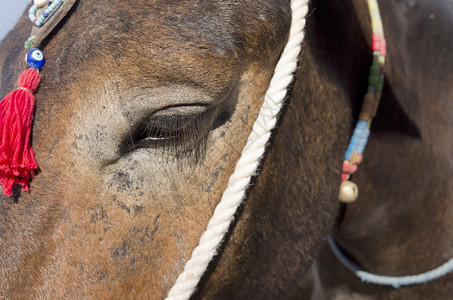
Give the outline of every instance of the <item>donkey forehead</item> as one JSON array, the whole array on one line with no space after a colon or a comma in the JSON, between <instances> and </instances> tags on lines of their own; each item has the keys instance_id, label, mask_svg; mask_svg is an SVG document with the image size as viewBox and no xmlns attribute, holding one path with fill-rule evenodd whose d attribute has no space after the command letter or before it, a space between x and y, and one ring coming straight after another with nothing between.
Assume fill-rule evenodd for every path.
<instances>
[{"instance_id":1,"label":"donkey forehead","mask_svg":"<svg viewBox=\"0 0 453 300\"><path fill-rule=\"evenodd\" d=\"M141 51L147 50L151 52L173 48L188 48L197 47L202 49L206 48L212 51L214 55L231 56L242 51L252 51L256 53L269 48L285 39L289 28L290 12L290 5L288 0L277 0L251 1L247 0L227 1L169 1L165 0L151 1L147 0L129 1L112 0L114 1L81 1L75 12L80 11L85 17L88 10L90 16L79 19L74 16L79 31L72 34L79 37L75 43L81 43L88 47L97 47L106 52L113 53L137 49ZM151 54L146 52L142 55Z\"/></svg>"},{"instance_id":2,"label":"donkey forehead","mask_svg":"<svg viewBox=\"0 0 453 300\"><path fill-rule=\"evenodd\" d=\"M212 100L222 98L236 80L242 66L260 60L266 62L272 62L283 47L289 30L291 15L289 0L277 0L251 1L247 0L229 1L195 1L141 0L135 1L99 0L97 1L79 1L72 13L45 49L50 61L55 61L55 67L48 71L62 85L72 84L72 79L69 74L77 74L79 82L83 82L84 89L102 86L104 81L112 82L112 78L118 78L120 90L130 90L134 88L154 87L158 85L177 84L197 86L211 95Z\"/></svg>"}]
</instances>

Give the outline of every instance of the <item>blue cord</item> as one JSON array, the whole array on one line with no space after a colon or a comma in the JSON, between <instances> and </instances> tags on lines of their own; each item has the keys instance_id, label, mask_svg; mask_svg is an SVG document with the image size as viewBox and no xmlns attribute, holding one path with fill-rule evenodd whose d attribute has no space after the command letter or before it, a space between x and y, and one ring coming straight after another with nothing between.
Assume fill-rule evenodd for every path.
<instances>
[{"instance_id":1,"label":"blue cord","mask_svg":"<svg viewBox=\"0 0 453 300\"><path fill-rule=\"evenodd\" d=\"M345 255L335 242L332 236L328 236L328 242L330 247L337 258L341 261L344 266L352 272L364 282L381 285L393 286L396 290L402 286L422 284L442 277L453 271L453 259L451 259L442 265L430 271L416 275L398 277L377 275L365 271L355 264L348 258Z\"/></svg>"}]
</instances>

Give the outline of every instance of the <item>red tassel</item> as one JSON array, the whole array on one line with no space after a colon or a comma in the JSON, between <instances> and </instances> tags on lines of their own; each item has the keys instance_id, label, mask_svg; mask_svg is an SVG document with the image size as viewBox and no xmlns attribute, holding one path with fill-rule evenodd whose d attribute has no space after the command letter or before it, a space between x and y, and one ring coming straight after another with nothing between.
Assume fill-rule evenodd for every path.
<instances>
[{"instance_id":1,"label":"red tassel","mask_svg":"<svg viewBox=\"0 0 453 300\"><path fill-rule=\"evenodd\" d=\"M30 138L35 100L33 93L37 90L41 77L37 70L30 68L23 72L18 79L18 89L8 94L0 103L0 183L3 189L3 195L12 196L12 190L15 184L20 184L25 191L29 191L29 182L33 175L33 171L38 167L35 159L33 150L31 149Z\"/></svg>"}]
</instances>

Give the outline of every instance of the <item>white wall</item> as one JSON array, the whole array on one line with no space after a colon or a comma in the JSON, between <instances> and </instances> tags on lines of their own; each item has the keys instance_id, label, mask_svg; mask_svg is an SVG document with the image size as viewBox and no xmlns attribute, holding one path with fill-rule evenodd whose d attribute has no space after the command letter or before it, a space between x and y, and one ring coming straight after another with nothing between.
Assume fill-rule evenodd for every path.
<instances>
[{"instance_id":1,"label":"white wall","mask_svg":"<svg viewBox=\"0 0 453 300\"><path fill-rule=\"evenodd\" d=\"M0 42L4 38L7 33L12 29L26 8L30 7L32 2L31 0L0 0Z\"/></svg>"}]
</instances>

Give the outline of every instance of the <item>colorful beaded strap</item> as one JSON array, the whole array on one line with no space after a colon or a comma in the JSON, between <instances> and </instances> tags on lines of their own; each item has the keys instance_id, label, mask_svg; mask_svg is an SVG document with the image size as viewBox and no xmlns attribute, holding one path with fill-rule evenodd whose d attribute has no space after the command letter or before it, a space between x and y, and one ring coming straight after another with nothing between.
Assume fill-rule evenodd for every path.
<instances>
[{"instance_id":1,"label":"colorful beaded strap","mask_svg":"<svg viewBox=\"0 0 453 300\"><path fill-rule=\"evenodd\" d=\"M342 172L342 182L339 199L341 202L348 203L355 201L358 196L358 189L357 185L349 180L352 174L356 172L363 158L363 153L367 143L370 132L371 123L376 114L379 104L384 83L384 68L386 52L386 42L384 36L382 23L377 0L368 0L368 4L372 22L372 43L373 59L368 78L368 89L364 99L357 123L348 147L345 154Z\"/></svg>"},{"instance_id":2,"label":"colorful beaded strap","mask_svg":"<svg viewBox=\"0 0 453 300\"><path fill-rule=\"evenodd\" d=\"M29 13L28 14L29 18L36 27L40 27L44 25L52 16L58 9L60 7L64 0L35 0L33 6L29 9ZM39 17L36 16L36 12L40 9L44 9ZM45 10L44 7L47 5L48 6Z\"/></svg>"}]
</instances>

